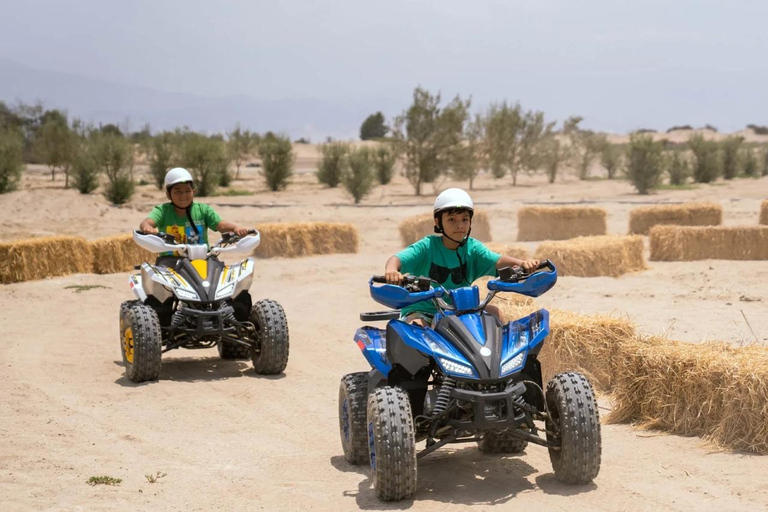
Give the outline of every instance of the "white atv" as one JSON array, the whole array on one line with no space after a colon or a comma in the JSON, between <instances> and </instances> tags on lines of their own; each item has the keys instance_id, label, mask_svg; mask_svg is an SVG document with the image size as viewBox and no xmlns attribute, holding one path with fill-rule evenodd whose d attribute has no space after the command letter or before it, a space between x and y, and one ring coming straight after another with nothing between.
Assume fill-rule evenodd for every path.
<instances>
[{"instance_id":1,"label":"white atv","mask_svg":"<svg viewBox=\"0 0 768 512\"><path fill-rule=\"evenodd\" d=\"M176 244L173 235L164 233L148 234L135 230L132 237L139 246L153 253L175 252L178 256L163 256L155 265L145 262L140 265L140 273L130 276L129 284L137 300L123 302L120 308L120 344L127 377L134 382L158 380L162 353L177 348L200 349L217 347L222 359L252 359L255 371L260 374L279 374L286 368L289 351L289 336L285 311L276 301L265 299L253 304L249 291L253 280L254 260L251 256L229 267L217 258L220 253L251 254L261 241L257 230L250 230L248 235L242 237L226 232L220 241L209 250L206 245Z\"/></svg>"}]
</instances>

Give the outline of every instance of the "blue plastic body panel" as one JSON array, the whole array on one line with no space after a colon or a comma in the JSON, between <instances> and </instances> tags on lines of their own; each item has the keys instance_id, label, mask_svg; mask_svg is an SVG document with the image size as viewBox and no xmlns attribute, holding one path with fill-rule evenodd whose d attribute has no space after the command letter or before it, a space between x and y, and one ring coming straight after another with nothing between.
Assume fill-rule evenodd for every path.
<instances>
[{"instance_id":1,"label":"blue plastic body panel","mask_svg":"<svg viewBox=\"0 0 768 512\"><path fill-rule=\"evenodd\" d=\"M552 288L555 284L557 280L557 270L548 272L540 272L533 275L520 283L512 283L499 280L490 280L487 285L489 290L493 290L505 292L512 292L517 293L531 297L537 297L543 294Z\"/></svg>"},{"instance_id":2,"label":"blue plastic body panel","mask_svg":"<svg viewBox=\"0 0 768 512\"><path fill-rule=\"evenodd\" d=\"M371 296L375 301L394 309L399 309L426 300L430 300L436 297L441 297L445 294L442 288L433 288L427 291L410 293L405 288L394 285L386 284L374 286L372 279L369 283Z\"/></svg>"},{"instance_id":3,"label":"blue plastic body panel","mask_svg":"<svg viewBox=\"0 0 768 512\"><path fill-rule=\"evenodd\" d=\"M457 310L468 310L477 307L480 303L478 286L472 286L470 287L464 287L452 290L449 291L452 303Z\"/></svg>"}]
</instances>

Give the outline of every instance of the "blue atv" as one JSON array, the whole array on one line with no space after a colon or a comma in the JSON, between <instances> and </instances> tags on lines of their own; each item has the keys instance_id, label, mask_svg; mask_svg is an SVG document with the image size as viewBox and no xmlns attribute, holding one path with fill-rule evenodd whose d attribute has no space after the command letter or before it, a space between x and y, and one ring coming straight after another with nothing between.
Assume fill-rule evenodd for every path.
<instances>
[{"instance_id":1,"label":"blue atv","mask_svg":"<svg viewBox=\"0 0 768 512\"><path fill-rule=\"evenodd\" d=\"M449 443L475 442L483 453L521 454L530 442L547 447L557 480L570 484L584 484L592 481L599 472L601 457L600 421L593 387L583 375L573 372L557 374L543 389L541 367L537 357L549 332L549 313L544 309L505 325L484 309L498 292L513 292L536 298L553 287L557 279L556 267L547 259L533 273L507 268L499 270L500 277L489 281L487 297L481 302L477 285L448 291L429 278L406 276L401 286L387 284L383 276L374 276L369 283L372 299L394 310L360 314L361 321L388 321L386 329L369 326L358 328L354 339L373 369L343 376L339 394L339 417L341 440L346 461L358 465L370 462L374 487L378 498L388 501L410 498L416 489L418 459ZM429 299L438 310L430 326L424 327L400 321L400 308ZM426 440L425 447L417 453L415 443Z\"/></svg>"}]
</instances>

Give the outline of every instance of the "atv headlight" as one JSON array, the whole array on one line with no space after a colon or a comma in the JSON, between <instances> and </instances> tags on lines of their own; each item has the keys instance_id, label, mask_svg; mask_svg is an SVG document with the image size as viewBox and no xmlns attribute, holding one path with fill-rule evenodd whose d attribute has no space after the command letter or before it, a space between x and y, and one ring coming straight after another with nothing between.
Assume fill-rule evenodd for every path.
<instances>
[{"instance_id":1,"label":"atv headlight","mask_svg":"<svg viewBox=\"0 0 768 512\"><path fill-rule=\"evenodd\" d=\"M235 283L233 282L224 286L217 290L215 295L215 299L219 299L228 297L234 291Z\"/></svg>"},{"instance_id":2,"label":"atv headlight","mask_svg":"<svg viewBox=\"0 0 768 512\"><path fill-rule=\"evenodd\" d=\"M454 362L445 358L439 358L440 363L446 371L457 374L464 375L473 375L473 370L469 366Z\"/></svg>"},{"instance_id":3,"label":"atv headlight","mask_svg":"<svg viewBox=\"0 0 768 512\"><path fill-rule=\"evenodd\" d=\"M181 288L175 288L174 291L176 295L179 299L185 300L189 300L200 301L199 297L196 292L191 291Z\"/></svg>"},{"instance_id":4,"label":"atv headlight","mask_svg":"<svg viewBox=\"0 0 768 512\"><path fill-rule=\"evenodd\" d=\"M526 353L527 352L523 351L516 356L504 363L501 368L501 375L503 376L521 367Z\"/></svg>"}]
</instances>

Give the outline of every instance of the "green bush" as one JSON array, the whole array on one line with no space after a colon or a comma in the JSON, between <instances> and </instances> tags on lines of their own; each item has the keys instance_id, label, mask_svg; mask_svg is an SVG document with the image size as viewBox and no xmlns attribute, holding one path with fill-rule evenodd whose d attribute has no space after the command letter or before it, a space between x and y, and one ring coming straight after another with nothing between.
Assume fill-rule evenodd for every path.
<instances>
[{"instance_id":1,"label":"green bush","mask_svg":"<svg viewBox=\"0 0 768 512\"><path fill-rule=\"evenodd\" d=\"M740 154L739 159L742 164L742 171L745 176L751 177L755 177L758 173L758 164L757 159L753 150L749 148L744 148Z\"/></svg>"},{"instance_id":2,"label":"green bush","mask_svg":"<svg viewBox=\"0 0 768 512\"><path fill-rule=\"evenodd\" d=\"M690 125L675 125L677 126L673 126L667 130L667 134L673 131L684 130L693 130L693 127Z\"/></svg>"},{"instance_id":3,"label":"green bush","mask_svg":"<svg viewBox=\"0 0 768 512\"><path fill-rule=\"evenodd\" d=\"M195 192L197 196L204 197L211 195L221 182L223 173L225 173L229 161L226 154L224 142L216 138L206 137L199 133L187 132L182 135L180 146L180 164L192 172L195 182Z\"/></svg>"},{"instance_id":4,"label":"green bush","mask_svg":"<svg viewBox=\"0 0 768 512\"><path fill-rule=\"evenodd\" d=\"M93 133L89 142L93 157L97 166L105 175L109 179L104 194L111 203L116 205L125 203L131 198L135 190L135 184L133 178L133 144L121 135L102 131Z\"/></svg>"},{"instance_id":5,"label":"green bush","mask_svg":"<svg viewBox=\"0 0 768 512\"><path fill-rule=\"evenodd\" d=\"M360 130L360 138L364 141L366 140L377 139L385 137L389 129L385 124L384 116L381 112L377 112L367 117L362 124Z\"/></svg>"},{"instance_id":6,"label":"green bush","mask_svg":"<svg viewBox=\"0 0 768 512\"><path fill-rule=\"evenodd\" d=\"M626 172L628 177L635 187L639 194L649 194L651 190L657 186L663 171L663 142L655 142L651 136L639 134L632 134L627 148L626 157Z\"/></svg>"},{"instance_id":7,"label":"green bush","mask_svg":"<svg viewBox=\"0 0 768 512\"><path fill-rule=\"evenodd\" d=\"M396 159L396 154L394 150L388 146L381 145L372 154L373 164L378 182L382 185L389 184L394 174L394 167Z\"/></svg>"},{"instance_id":8,"label":"green bush","mask_svg":"<svg viewBox=\"0 0 768 512\"><path fill-rule=\"evenodd\" d=\"M351 151L348 156L348 165L342 176L342 182L344 187L353 198L356 204L370 192L374 186L375 176L373 171L372 158L372 152L367 148L363 147Z\"/></svg>"},{"instance_id":9,"label":"green bush","mask_svg":"<svg viewBox=\"0 0 768 512\"><path fill-rule=\"evenodd\" d=\"M263 139L259 146L259 155L262 161L262 166L264 174L268 187L273 191L281 190L286 188L293 173L293 166L295 159L290 139L287 136L271 134Z\"/></svg>"},{"instance_id":10,"label":"green bush","mask_svg":"<svg viewBox=\"0 0 768 512\"><path fill-rule=\"evenodd\" d=\"M228 134L227 148L229 155L229 159L236 165L236 173L234 179L238 179L240 167L247 158L256 150L259 140L258 134L252 133L248 130L242 130L238 124L235 129ZM229 173L223 173L221 181L221 186L229 186L230 177L226 176Z\"/></svg>"},{"instance_id":11,"label":"green bush","mask_svg":"<svg viewBox=\"0 0 768 512\"><path fill-rule=\"evenodd\" d=\"M762 125L749 124L748 123L747 128L751 129L754 133L760 135L764 135L768 134L768 126Z\"/></svg>"},{"instance_id":12,"label":"green bush","mask_svg":"<svg viewBox=\"0 0 768 512\"><path fill-rule=\"evenodd\" d=\"M690 164L681 151L676 151L668 151L665 155L665 165L669 178L670 185L683 185L690 174Z\"/></svg>"},{"instance_id":13,"label":"green bush","mask_svg":"<svg viewBox=\"0 0 768 512\"><path fill-rule=\"evenodd\" d=\"M609 144L606 142L601 153L601 163L606 170L609 179L613 179L615 176L620 166L622 157L622 151L620 147L613 144Z\"/></svg>"},{"instance_id":14,"label":"green bush","mask_svg":"<svg viewBox=\"0 0 768 512\"><path fill-rule=\"evenodd\" d=\"M38 156L50 169L52 182L55 178L55 172L58 168L65 173L65 188L69 187L69 172L74 159L78 141L77 135L69 126L65 115L50 116L40 127L35 143L35 151Z\"/></svg>"},{"instance_id":15,"label":"green bush","mask_svg":"<svg viewBox=\"0 0 768 512\"><path fill-rule=\"evenodd\" d=\"M17 129L11 128L4 128L0 130L0 193L5 193L16 190L24 168L23 157L23 152L24 144L22 135Z\"/></svg>"},{"instance_id":16,"label":"green bush","mask_svg":"<svg viewBox=\"0 0 768 512\"><path fill-rule=\"evenodd\" d=\"M744 140L743 137L737 136L729 136L721 142L722 158L722 167L724 179L729 180L734 178L740 174L740 169L739 150Z\"/></svg>"},{"instance_id":17,"label":"green bush","mask_svg":"<svg viewBox=\"0 0 768 512\"><path fill-rule=\"evenodd\" d=\"M319 182L326 185L331 188L337 187L341 181L342 175L347 164L346 157L350 149L348 144L339 142L325 143L320 147L322 156L317 173L317 178Z\"/></svg>"},{"instance_id":18,"label":"green bush","mask_svg":"<svg viewBox=\"0 0 768 512\"><path fill-rule=\"evenodd\" d=\"M721 169L721 163L718 143L711 140L707 140L700 134L694 134L688 140L688 145L693 153L694 157L693 172L693 178L696 183L708 183L713 181L720 175Z\"/></svg>"},{"instance_id":19,"label":"green bush","mask_svg":"<svg viewBox=\"0 0 768 512\"><path fill-rule=\"evenodd\" d=\"M73 184L78 191L82 194L89 194L97 189L99 185L99 175L101 171L94 157L93 150L89 143L85 143L74 159L71 172Z\"/></svg>"},{"instance_id":20,"label":"green bush","mask_svg":"<svg viewBox=\"0 0 768 512\"><path fill-rule=\"evenodd\" d=\"M177 151L177 144L173 133L169 132L163 132L152 138L148 145L148 153L150 173L156 186L161 191L164 187L164 181L167 171L174 166L173 162L178 158Z\"/></svg>"},{"instance_id":21,"label":"green bush","mask_svg":"<svg viewBox=\"0 0 768 512\"><path fill-rule=\"evenodd\" d=\"M539 148L541 152L542 164L547 175L548 183L554 183L556 179L560 166L564 161L568 159L568 148L555 137L547 137L541 141Z\"/></svg>"}]
</instances>

